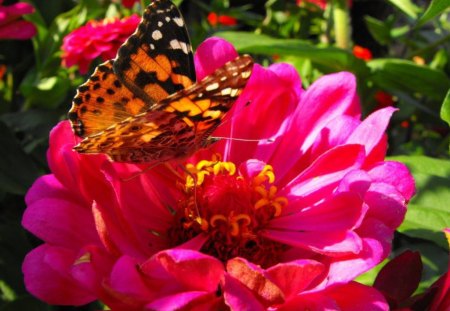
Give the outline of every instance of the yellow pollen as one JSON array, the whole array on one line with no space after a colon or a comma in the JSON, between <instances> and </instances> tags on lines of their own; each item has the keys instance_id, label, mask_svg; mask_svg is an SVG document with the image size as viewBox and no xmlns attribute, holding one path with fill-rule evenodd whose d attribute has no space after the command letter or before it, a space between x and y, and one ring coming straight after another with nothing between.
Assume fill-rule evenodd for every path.
<instances>
[{"instance_id":1,"label":"yellow pollen","mask_svg":"<svg viewBox=\"0 0 450 311\"><path fill-rule=\"evenodd\" d=\"M218 226L220 222L221 222L227 225L229 234L233 237L237 237L241 232L241 226L245 228L251 224L251 217L246 214L239 214L235 216L233 210L227 217L222 214L216 214L210 218L211 226L214 228ZM245 232L248 230L242 230Z\"/></svg>"},{"instance_id":2,"label":"yellow pollen","mask_svg":"<svg viewBox=\"0 0 450 311\"><path fill-rule=\"evenodd\" d=\"M254 204L254 209L257 210L263 207L272 208L274 209L273 217L277 217L281 214L283 207L288 204L287 198L283 197L277 197L277 187L272 185L267 189L263 183L263 182L267 181L271 183L275 180L275 176L272 168L270 165L266 165L264 169L255 177L253 182L254 188L253 190L262 197Z\"/></svg>"},{"instance_id":3,"label":"yellow pollen","mask_svg":"<svg viewBox=\"0 0 450 311\"><path fill-rule=\"evenodd\" d=\"M186 179L186 189L190 189L194 187L194 176L196 180L196 185L199 186L203 184L206 175L210 175L212 173L215 175L227 173L231 176L236 173L236 167L234 163L230 162L222 162L219 155L213 155L212 161L202 160L198 162L196 166L190 163L186 164L186 170L189 175Z\"/></svg>"}]
</instances>

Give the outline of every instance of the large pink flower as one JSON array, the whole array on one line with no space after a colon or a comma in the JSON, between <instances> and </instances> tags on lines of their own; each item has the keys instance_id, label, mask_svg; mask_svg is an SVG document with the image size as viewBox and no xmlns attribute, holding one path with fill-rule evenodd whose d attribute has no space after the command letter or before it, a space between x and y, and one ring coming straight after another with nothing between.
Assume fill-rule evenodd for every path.
<instances>
[{"instance_id":1,"label":"large pink flower","mask_svg":"<svg viewBox=\"0 0 450 311\"><path fill-rule=\"evenodd\" d=\"M0 39L15 39L24 40L32 38L36 33L36 29L35 25L28 21L21 20L22 15L30 14L34 12L34 7L27 3L21 2L17 3L7 6L2 5L3 1L4 0L0 0Z\"/></svg>"},{"instance_id":2,"label":"large pink flower","mask_svg":"<svg viewBox=\"0 0 450 311\"><path fill-rule=\"evenodd\" d=\"M140 17L133 15L129 17L121 19L116 18L106 19L99 21L90 21L85 25L73 31L64 38L62 47L63 53L62 57L64 66L70 67L78 64L79 70L82 74L89 72L89 67L93 60L99 57L104 61L114 58L118 49L135 30L140 21Z\"/></svg>"},{"instance_id":3,"label":"large pink flower","mask_svg":"<svg viewBox=\"0 0 450 311\"><path fill-rule=\"evenodd\" d=\"M76 141L67 122L60 123L51 133L48 160L53 173L39 178L27 194L23 225L46 243L27 254L23 266L26 286L30 292L49 303L79 305L99 298L114 310L214 308L224 306L237 310L246 305L255 309L308 307L313 310L327 308L382 310L387 308L382 296L373 289L350 281L376 265L389 255L393 233L403 219L408 201L414 193L413 179L403 164L384 160L387 142L384 132L394 108L380 109L361 122L354 75L342 72L322 77L305 92L293 67L279 63L266 69L256 64L246 88L222 124L212 136L226 138L195 154L185 163L165 163L139 174L146 166L111 163L103 155L85 156L71 151ZM232 46L220 39L209 39L198 48L195 58L197 75L200 79L237 55Z\"/></svg>"}]
</instances>

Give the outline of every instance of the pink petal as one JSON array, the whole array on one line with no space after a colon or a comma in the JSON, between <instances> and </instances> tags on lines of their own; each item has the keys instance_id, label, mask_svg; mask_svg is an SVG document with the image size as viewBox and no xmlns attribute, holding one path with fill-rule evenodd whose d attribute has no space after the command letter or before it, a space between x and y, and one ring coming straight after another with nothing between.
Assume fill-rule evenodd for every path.
<instances>
[{"instance_id":1,"label":"pink petal","mask_svg":"<svg viewBox=\"0 0 450 311\"><path fill-rule=\"evenodd\" d=\"M284 302L285 296L278 286L268 279L263 269L249 262L243 258L236 257L227 262L227 272L253 292L253 294L266 304L276 304Z\"/></svg>"},{"instance_id":2,"label":"pink petal","mask_svg":"<svg viewBox=\"0 0 450 311\"><path fill-rule=\"evenodd\" d=\"M344 145L332 149L322 155L318 158L306 169L299 175L292 179L286 187L280 191L280 195L284 195L288 197L289 201L289 206L283 211L288 214L292 209L296 208L296 203L303 207L311 205L325 197L335 188L336 184L349 172L356 169L359 169L364 159L364 154L363 147L359 145Z\"/></svg>"},{"instance_id":3,"label":"pink petal","mask_svg":"<svg viewBox=\"0 0 450 311\"><path fill-rule=\"evenodd\" d=\"M197 310L201 311L214 310L218 310L221 305L221 299L213 293L193 291L189 291L166 296L155 300L145 306L145 310L158 310L162 311L183 310Z\"/></svg>"},{"instance_id":4,"label":"pink petal","mask_svg":"<svg viewBox=\"0 0 450 311\"><path fill-rule=\"evenodd\" d=\"M269 228L282 230L287 232L292 231L309 231L316 232L320 235L320 231L329 231L350 230L358 223L364 213L362 197L355 193L341 192L315 206L311 206L295 213L290 213L274 219L269 223Z\"/></svg>"},{"instance_id":5,"label":"pink petal","mask_svg":"<svg viewBox=\"0 0 450 311\"><path fill-rule=\"evenodd\" d=\"M321 154L334 147L345 143L348 138L354 130L361 122L360 120L354 117L345 115L341 115L330 121L327 125L323 127L315 141L312 147L311 154L311 158L317 157Z\"/></svg>"},{"instance_id":6,"label":"pink petal","mask_svg":"<svg viewBox=\"0 0 450 311\"><path fill-rule=\"evenodd\" d=\"M276 151L276 144L268 141L268 139L284 133L280 132L280 127L287 119L294 109L298 102L299 85L292 89L293 84L298 83L299 79L292 66L285 65L284 71L273 71L271 66L267 69L255 64L250 78L244 90L225 119L212 136L251 140L253 141L222 140L212 146L213 151L223 154L224 160L240 163L251 158L257 158L263 161L267 161L272 153ZM265 89L270 89L272 92L260 92Z\"/></svg>"},{"instance_id":7,"label":"pink petal","mask_svg":"<svg viewBox=\"0 0 450 311\"><path fill-rule=\"evenodd\" d=\"M128 256L124 256L118 259L111 272L110 278L107 285L112 292L112 296L118 297L115 299L121 299L127 308L131 305L135 307L142 307L150 301L157 298L158 292L163 288L161 280L157 280L145 277L145 275L139 268L139 262L135 259ZM112 301L115 305L118 302Z\"/></svg>"},{"instance_id":8,"label":"pink petal","mask_svg":"<svg viewBox=\"0 0 450 311\"><path fill-rule=\"evenodd\" d=\"M374 182L378 182L387 183L393 185L399 191L400 191L406 200L409 201L415 192L415 183L413 178L407 167L403 164L398 162L390 161L384 161L386 162L379 163L375 166L371 168L368 172L371 178Z\"/></svg>"},{"instance_id":9,"label":"pink petal","mask_svg":"<svg viewBox=\"0 0 450 311\"><path fill-rule=\"evenodd\" d=\"M5 11L10 15L14 15L19 16L33 13L35 11L33 6L31 4L23 2L19 2L11 5L2 7L1 9Z\"/></svg>"},{"instance_id":10,"label":"pink petal","mask_svg":"<svg viewBox=\"0 0 450 311\"><path fill-rule=\"evenodd\" d=\"M216 37L211 37L206 40L199 45L194 56L195 68L198 82L206 76L214 72L218 68L222 66L227 62L232 60L238 56L237 52L231 44L224 40Z\"/></svg>"},{"instance_id":11,"label":"pink petal","mask_svg":"<svg viewBox=\"0 0 450 311\"><path fill-rule=\"evenodd\" d=\"M354 279L357 276L373 268L388 256L390 251L390 245L393 235L392 230L386 227L383 223L373 219L367 219L358 230L359 237L362 237L362 247L357 256L349 256L346 258L340 258L332 262L330 265L329 275L326 282L320 286L329 286L330 284L347 282Z\"/></svg>"},{"instance_id":12,"label":"pink petal","mask_svg":"<svg viewBox=\"0 0 450 311\"><path fill-rule=\"evenodd\" d=\"M375 218L381 221L394 231L402 222L406 213L406 203L403 196L391 185L382 183L373 183L371 186L365 198L366 203L369 205L369 211L367 216Z\"/></svg>"},{"instance_id":13,"label":"pink petal","mask_svg":"<svg viewBox=\"0 0 450 311\"><path fill-rule=\"evenodd\" d=\"M382 294L373 288L368 286L363 285L355 282L352 282L345 285L330 289L331 290L327 291L329 296L333 298L339 306L339 310L352 311L358 311L362 310L373 311L388 311L389 307Z\"/></svg>"},{"instance_id":14,"label":"pink petal","mask_svg":"<svg viewBox=\"0 0 450 311\"><path fill-rule=\"evenodd\" d=\"M287 299L308 289L319 276L323 274L325 268L323 264L312 260L297 260L285 263L281 263L271 267L267 271L267 275L282 291Z\"/></svg>"},{"instance_id":15,"label":"pink petal","mask_svg":"<svg viewBox=\"0 0 450 311\"><path fill-rule=\"evenodd\" d=\"M9 23L5 25L0 25L0 39L9 39L26 40L32 38L37 32L35 25L28 21L20 20L14 21Z\"/></svg>"},{"instance_id":16,"label":"pink petal","mask_svg":"<svg viewBox=\"0 0 450 311\"><path fill-rule=\"evenodd\" d=\"M81 285L82 284L84 288L88 289L92 292L96 292L96 294L101 296L103 288L102 284L105 278L109 277L111 271L116 258L112 257L104 248L93 245L90 245L83 248L78 255L78 258L76 262L72 267L71 272L72 277Z\"/></svg>"},{"instance_id":17,"label":"pink petal","mask_svg":"<svg viewBox=\"0 0 450 311\"><path fill-rule=\"evenodd\" d=\"M65 199L48 197L44 193L40 193L43 195L41 199L36 201L28 206L24 213L22 220L22 225L29 231L38 237L52 244L62 246L71 245L72 249L77 249L81 247L86 243L100 242L95 231L95 227L92 215L89 209L85 206L81 206L76 202Z\"/></svg>"},{"instance_id":18,"label":"pink petal","mask_svg":"<svg viewBox=\"0 0 450 311\"><path fill-rule=\"evenodd\" d=\"M367 157L371 159L366 161L372 163L384 160L384 156L386 151L385 144L385 131L392 115L396 109L392 107L389 107L377 110L365 119L355 130L347 140L347 143L352 144L361 144L365 146ZM381 144L382 148L376 149Z\"/></svg>"},{"instance_id":19,"label":"pink petal","mask_svg":"<svg viewBox=\"0 0 450 311\"><path fill-rule=\"evenodd\" d=\"M296 111L294 121L291 127L297 130L300 135L299 139L303 141L301 149L304 153L313 144L321 130L325 126L332 120L343 115L355 116L356 118L360 114L359 102L356 91L356 81L353 74L344 72L324 76L315 81L303 95L301 99L301 104Z\"/></svg>"},{"instance_id":20,"label":"pink petal","mask_svg":"<svg viewBox=\"0 0 450 311\"><path fill-rule=\"evenodd\" d=\"M213 257L211 257L195 251L178 249L173 249L162 252L157 255L158 260L167 272L168 272L176 279L178 283L182 284L191 290L195 290L213 292L217 289L219 282L223 275L224 271L222 263Z\"/></svg>"},{"instance_id":21,"label":"pink petal","mask_svg":"<svg viewBox=\"0 0 450 311\"><path fill-rule=\"evenodd\" d=\"M330 311L341 310L335 301L331 298L321 293L308 293L304 294L300 294L278 308L276 310L285 311L297 310L320 311Z\"/></svg>"},{"instance_id":22,"label":"pink petal","mask_svg":"<svg viewBox=\"0 0 450 311\"><path fill-rule=\"evenodd\" d=\"M240 282L238 277L237 279L225 273L224 277L223 294L225 302L232 310L249 310L262 311L266 309L259 300L255 296L250 289Z\"/></svg>"},{"instance_id":23,"label":"pink petal","mask_svg":"<svg viewBox=\"0 0 450 311\"><path fill-rule=\"evenodd\" d=\"M69 272L76 259L76 253L66 249L43 244L26 255L22 267L25 285L28 291L40 299L50 304L61 305L73 305L78 306L86 304L96 299L95 295L80 286L70 278Z\"/></svg>"},{"instance_id":24,"label":"pink petal","mask_svg":"<svg viewBox=\"0 0 450 311\"><path fill-rule=\"evenodd\" d=\"M268 229L261 233L266 238L291 246L310 249L316 252L332 256L340 256L360 253L362 246L361 238L355 233L351 231L327 232L322 232L319 234L316 232L296 232L292 231L288 232L280 230Z\"/></svg>"}]
</instances>

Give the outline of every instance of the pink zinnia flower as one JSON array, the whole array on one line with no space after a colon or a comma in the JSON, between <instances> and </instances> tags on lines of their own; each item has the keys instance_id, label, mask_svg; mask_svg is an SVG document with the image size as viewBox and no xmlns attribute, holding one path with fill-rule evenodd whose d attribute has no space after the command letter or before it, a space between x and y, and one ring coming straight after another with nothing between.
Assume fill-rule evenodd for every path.
<instances>
[{"instance_id":1,"label":"pink zinnia flower","mask_svg":"<svg viewBox=\"0 0 450 311\"><path fill-rule=\"evenodd\" d=\"M7 6L2 5L3 1L4 0L0 0L0 39L15 39L24 40L32 38L36 33L36 29L35 25L28 21L21 20L22 15L30 14L34 12L34 7L27 3L21 2L17 3Z\"/></svg>"},{"instance_id":2,"label":"pink zinnia flower","mask_svg":"<svg viewBox=\"0 0 450 311\"><path fill-rule=\"evenodd\" d=\"M228 116L213 136L251 139L255 141L222 140L192 156L181 170L178 163L165 163L142 173L146 166L112 163L102 155L84 156L71 151L77 142L67 121L60 123L51 133L48 159L52 173L38 179L25 197L28 207L23 218L23 225L46 243L27 254L23 266L26 287L30 292L48 303L78 305L99 299L115 310L219 308L226 306L237 311L244 306L257 310L272 308L291 310L300 307L352 310L387 310L387 304L377 290L352 282L354 277L374 267L389 255L393 233L404 217L406 204L414 193L414 181L404 164L384 160L387 141L384 132L394 108L380 109L361 122L355 79L351 73L340 73L322 77L305 91L294 68L286 64L276 64L266 69L256 65L246 88ZM195 59L199 80L237 55L232 46L220 39L209 39L198 48ZM193 175L198 177L194 187Z\"/></svg>"},{"instance_id":3,"label":"pink zinnia flower","mask_svg":"<svg viewBox=\"0 0 450 311\"><path fill-rule=\"evenodd\" d=\"M133 15L129 17L121 19L116 18L110 19L106 19L99 21L90 21L85 25L73 31L64 38L62 47L63 53L62 58L64 66L69 67L78 65L80 73L84 74L88 72L89 67L93 60L99 57L104 61L114 58L118 49L124 42L135 30L140 21L140 17Z\"/></svg>"}]
</instances>

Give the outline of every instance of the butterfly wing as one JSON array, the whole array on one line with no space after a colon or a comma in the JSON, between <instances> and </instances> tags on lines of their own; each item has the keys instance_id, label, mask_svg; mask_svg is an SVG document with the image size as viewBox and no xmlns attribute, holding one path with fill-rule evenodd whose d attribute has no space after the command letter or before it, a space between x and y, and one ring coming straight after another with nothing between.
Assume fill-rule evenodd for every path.
<instances>
[{"instance_id":1,"label":"butterfly wing","mask_svg":"<svg viewBox=\"0 0 450 311\"><path fill-rule=\"evenodd\" d=\"M148 6L136 31L118 51L118 55L114 61L110 60L98 66L88 81L79 87L73 101L68 117L76 134L81 137L86 137L97 133L118 122L152 108L156 103L177 91L192 84L195 79L195 73L191 47L187 31L182 17L176 6L167 0L157 0Z\"/></svg>"},{"instance_id":2,"label":"butterfly wing","mask_svg":"<svg viewBox=\"0 0 450 311\"><path fill-rule=\"evenodd\" d=\"M155 105L167 96L191 85L195 82L195 71L192 50L188 33L182 15L174 4L167 0L156 0L151 3L145 11L141 22L135 32L118 51L118 55L114 62L114 71L123 83L138 97L151 105Z\"/></svg>"},{"instance_id":3,"label":"butterfly wing","mask_svg":"<svg viewBox=\"0 0 450 311\"><path fill-rule=\"evenodd\" d=\"M160 102L157 109L148 111L127 119L97 134L83 140L75 149L81 153L106 153L113 161L138 163L143 162L160 162L175 159L181 159L189 156L199 149L207 145L209 136L220 123L244 88L251 73L253 63L250 56L242 56L226 64L201 81L168 97Z\"/></svg>"},{"instance_id":4,"label":"butterfly wing","mask_svg":"<svg viewBox=\"0 0 450 311\"><path fill-rule=\"evenodd\" d=\"M81 137L85 137L101 131L111 125L121 121L129 117L148 110L148 105L135 95L119 81L118 77L114 73L112 67L112 61L110 60L98 66L90 78L85 83L78 87L76 96L74 97L68 117L76 134Z\"/></svg>"}]
</instances>

